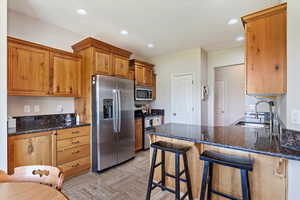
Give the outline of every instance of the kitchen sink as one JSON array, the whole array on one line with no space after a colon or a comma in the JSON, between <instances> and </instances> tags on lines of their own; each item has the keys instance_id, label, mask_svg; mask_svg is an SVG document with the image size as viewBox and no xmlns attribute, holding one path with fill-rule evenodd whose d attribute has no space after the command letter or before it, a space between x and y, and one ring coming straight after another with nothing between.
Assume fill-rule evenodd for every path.
<instances>
[{"instance_id":1,"label":"kitchen sink","mask_svg":"<svg viewBox=\"0 0 300 200\"><path fill-rule=\"evenodd\" d=\"M239 121L239 122L234 125L237 126L243 127L258 128L269 128L270 126L270 124L268 123L252 122L243 121Z\"/></svg>"}]
</instances>

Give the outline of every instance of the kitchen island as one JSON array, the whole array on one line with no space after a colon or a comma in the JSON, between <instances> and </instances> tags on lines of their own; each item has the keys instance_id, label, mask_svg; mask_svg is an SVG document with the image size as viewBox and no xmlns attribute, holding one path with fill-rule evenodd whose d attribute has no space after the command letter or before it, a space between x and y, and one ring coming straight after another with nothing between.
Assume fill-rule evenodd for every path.
<instances>
[{"instance_id":1,"label":"kitchen island","mask_svg":"<svg viewBox=\"0 0 300 200\"><path fill-rule=\"evenodd\" d=\"M288 159L296 160L300 160L300 152L283 147L281 143L284 140L285 134L279 134L276 136L271 136L268 128L250 128L233 126L225 127L212 127L169 123L154 128L146 132L150 137L152 143L158 141L165 141L174 143L187 145L192 147L188 153L188 160L191 178L193 194L194 198L198 198L201 184L203 161L198 160L200 155L204 150L219 152L225 154L251 158L254 162L253 170L249 175L251 195L252 200L287 200L287 181L288 177L287 169ZM241 179L239 170L223 166L214 165L214 174L212 187L216 190L241 198L241 189L240 185ZM166 172L174 174L174 156L166 153ZM175 184L173 179L166 177L166 186L173 188ZM160 170L158 167L155 174L155 180L160 180ZM220 199L220 197L213 195L213 199ZM186 191L183 183L182 191ZM160 159L160 154L158 154L158 163Z\"/></svg>"}]
</instances>

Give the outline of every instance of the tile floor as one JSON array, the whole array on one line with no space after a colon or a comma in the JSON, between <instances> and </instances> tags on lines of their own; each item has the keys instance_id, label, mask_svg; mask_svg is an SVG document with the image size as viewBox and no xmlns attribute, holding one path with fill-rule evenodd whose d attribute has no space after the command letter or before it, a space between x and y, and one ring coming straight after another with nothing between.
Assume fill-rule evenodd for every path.
<instances>
[{"instance_id":1,"label":"tile floor","mask_svg":"<svg viewBox=\"0 0 300 200\"><path fill-rule=\"evenodd\" d=\"M135 159L124 164L99 174L93 173L88 173L71 179L65 182L63 192L71 200L139 200L143 200L145 199L149 169L149 151L141 152L137 154ZM172 200L175 198L174 195L167 192L163 192L158 188L152 191L152 196L151 200Z\"/></svg>"}]
</instances>

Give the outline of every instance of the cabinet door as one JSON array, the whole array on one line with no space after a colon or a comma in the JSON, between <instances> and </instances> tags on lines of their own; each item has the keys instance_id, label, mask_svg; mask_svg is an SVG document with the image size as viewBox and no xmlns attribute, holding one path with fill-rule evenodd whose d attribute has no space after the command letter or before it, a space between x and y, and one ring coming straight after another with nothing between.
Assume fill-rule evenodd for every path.
<instances>
[{"instance_id":1,"label":"cabinet door","mask_svg":"<svg viewBox=\"0 0 300 200\"><path fill-rule=\"evenodd\" d=\"M142 124L143 120L141 119L136 119L135 122L135 151L139 151L142 150L143 146L143 126Z\"/></svg>"},{"instance_id":2,"label":"cabinet door","mask_svg":"<svg viewBox=\"0 0 300 200\"><path fill-rule=\"evenodd\" d=\"M260 18L254 21L252 21L246 24L246 36L247 40L246 45L246 78L247 94L281 94L286 92L286 13L284 12L269 16Z\"/></svg>"},{"instance_id":3,"label":"cabinet door","mask_svg":"<svg viewBox=\"0 0 300 200\"><path fill-rule=\"evenodd\" d=\"M113 75L112 64L112 57L111 53L100 49L95 49L95 73L98 74L109 75Z\"/></svg>"},{"instance_id":4,"label":"cabinet door","mask_svg":"<svg viewBox=\"0 0 300 200\"><path fill-rule=\"evenodd\" d=\"M49 72L50 72L49 63L49 51L37 48L9 42L8 45L8 95L31 96L44 96L48 95L49 91L49 81L50 77Z\"/></svg>"},{"instance_id":5,"label":"cabinet door","mask_svg":"<svg viewBox=\"0 0 300 200\"><path fill-rule=\"evenodd\" d=\"M114 55L114 75L122 78L128 78L129 70L129 62L127 58L119 56Z\"/></svg>"},{"instance_id":6,"label":"cabinet door","mask_svg":"<svg viewBox=\"0 0 300 200\"><path fill-rule=\"evenodd\" d=\"M53 161L52 156L53 152L52 137L52 132L45 132L43 133L31 134L24 136L9 138L9 172L12 173L14 168L19 166L30 165L53 165Z\"/></svg>"},{"instance_id":7,"label":"cabinet door","mask_svg":"<svg viewBox=\"0 0 300 200\"><path fill-rule=\"evenodd\" d=\"M145 67L144 68L143 70L144 74L144 85L147 86L152 87L153 75L153 70L149 68Z\"/></svg>"},{"instance_id":8,"label":"cabinet door","mask_svg":"<svg viewBox=\"0 0 300 200\"><path fill-rule=\"evenodd\" d=\"M144 85L144 67L140 65L135 65L135 85Z\"/></svg>"},{"instance_id":9,"label":"cabinet door","mask_svg":"<svg viewBox=\"0 0 300 200\"><path fill-rule=\"evenodd\" d=\"M152 83L152 99L155 100L156 98L156 74L153 74Z\"/></svg>"},{"instance_id":10,"label":"cabinet door","mask_svg":"<svg viewBox=\"0 0 300 200\"><path fill-rule=\"evenodd\" d=\"M79 97L81 93L81 60L80 58L63 55L56 53L52 53L51 56L53 71L53 94L56 96L62 96Z\"/></svg>"}]
</instances>

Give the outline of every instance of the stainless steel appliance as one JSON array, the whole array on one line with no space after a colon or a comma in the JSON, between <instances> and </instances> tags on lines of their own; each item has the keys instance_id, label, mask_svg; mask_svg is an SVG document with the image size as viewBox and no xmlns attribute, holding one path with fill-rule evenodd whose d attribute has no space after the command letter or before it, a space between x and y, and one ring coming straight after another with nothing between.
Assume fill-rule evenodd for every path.
<instances>
[{"instance_id":1,"label":"stainless steel appliance","mask_svg":"<svg viewBox=\"0 0 300 200\"><path fill-rule=\"evenodd\" d=\"M159 116L148 116L150 117L145 117L144 122L144 128L145 130L150 129L153 127L158 126L162 124L162 120L161 118L163 117ZM149 149L150 147L150 143L149 136L144 133L143 148L145 150Z\"/></svg>"},{"instance_id":2,"label":"stainless steel appliance","mask_svg":"<svg viewBox=\"0 0 300 200\"><path fill-rule=\"evenodd\" d=\"M136 86L135 91L135 100L140 101L140 100L143 101L149 101L153 100L152 92L152 88L150 87Z\"/></svg>"},{"instance_id":3,"label":"stainless steel appliance","mask_svg":"<svg viewBox=\"0 0 300 200\"><path fill-rule=\"evenodd\" d=\"M119 164L133 158L135 154L134 151L135 141L134 132L134 82L130 80L100 75L92 76L92 114L93 118L92 145L92 152L93 156L92 163L92 168L95 173Z\"/></svg>"}]
</instances>

